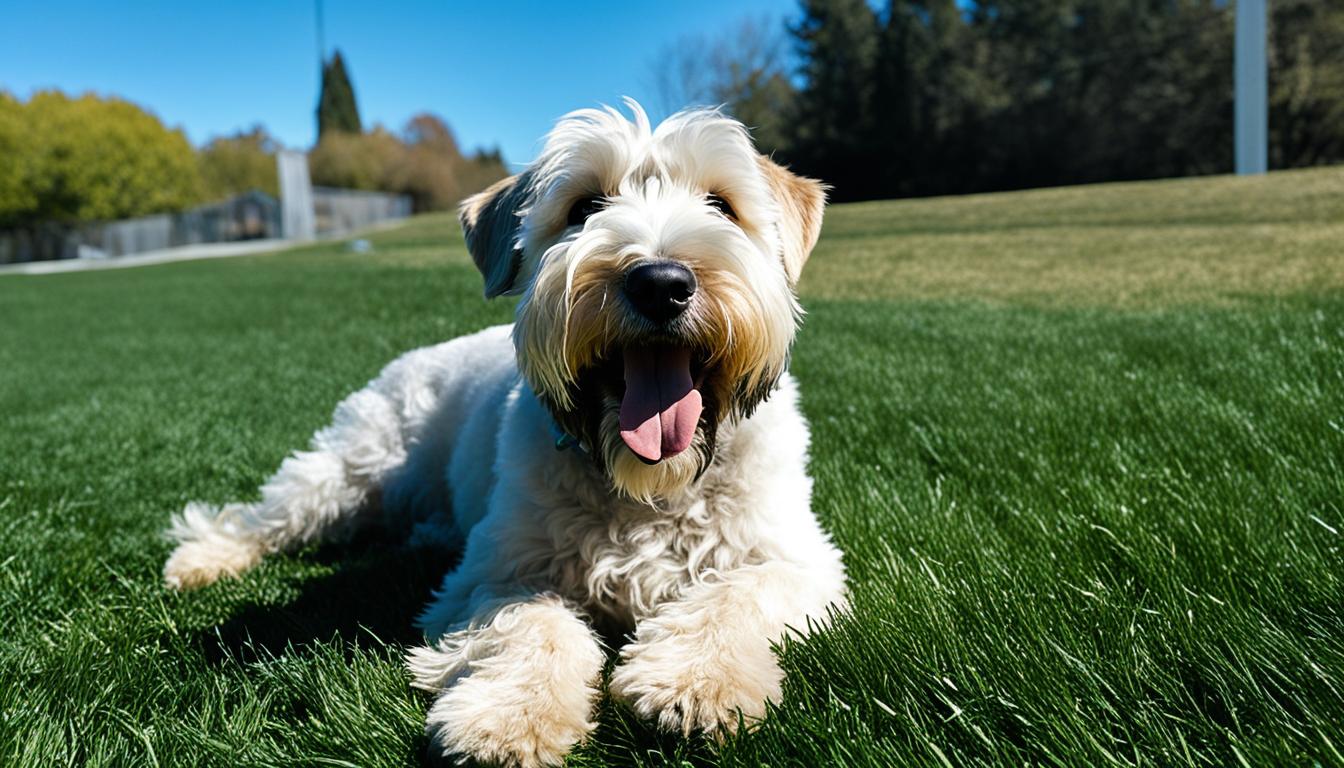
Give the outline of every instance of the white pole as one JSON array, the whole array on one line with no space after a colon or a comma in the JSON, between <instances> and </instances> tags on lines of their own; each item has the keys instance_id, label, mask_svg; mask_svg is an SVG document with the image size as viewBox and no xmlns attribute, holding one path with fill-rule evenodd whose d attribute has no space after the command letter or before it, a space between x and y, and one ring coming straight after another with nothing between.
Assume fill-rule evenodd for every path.
<instances>
[{"instance_id":1,"label":"white pole","mask_svg":"<svg viewBox=\"0 0 1344 768\"><path fill-rule=\"evenodd\" d=\"M283 150L277 153L277 166L281 194L282 236L287 239L305 241L315 239L315 215L312 188L306 154L292 150Z\"/></svg>"},{"instance_id":2,"label":"white pole","mask_svg":"<svg viewBox=\"0 0 1344 768\"><path fill-rule=\"evenodd\" d=\"M1267 169L1267 142L1268 138L1266 41L1267 35L1266 0L1237 0L1235 32L1235 168L1238 175L1263 174Z\"/></svg>"}]
</instances>

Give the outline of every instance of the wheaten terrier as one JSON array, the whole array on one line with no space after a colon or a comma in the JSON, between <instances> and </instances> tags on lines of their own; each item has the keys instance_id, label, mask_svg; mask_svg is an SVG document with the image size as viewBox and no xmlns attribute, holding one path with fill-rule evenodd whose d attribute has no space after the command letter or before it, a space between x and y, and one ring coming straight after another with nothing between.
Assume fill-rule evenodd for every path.
<instances>
[{"instance_id":1,"label":"wheaten terrier","mask_svg":"<svg viewBox=\"0 0 1344 768\"><path fill-rule=\"evenodd\" d=\"M534 164L466 201L460 212L468 249L485 280L485 295L520 294L515 323L405 354L336 408L332 424L315 434L311 448L285 460L254 503L187 506L170 531L179 543L163 570L170 586L188 589L240 574L269 553L292 550L348 531L364 509L402 513L417 540L455 539L466 549L420 618L428 644L408 653L413 684L435 693L426 726L437 750L490 763L529 766L556 764L591 731L609 643L620 648L608 685L615 696L669 730L714 732L758 719L780 695L781 676L771 642L818 627L846 599L843 559L810 510L809 433L787 365L801 313L794 289L821 227L825 190L756 152L743 125L714 110L685 110L653 128L639 105L629 102L630 119L615 109L575 111L556 124Z\"/></svg>"}]
</instances>

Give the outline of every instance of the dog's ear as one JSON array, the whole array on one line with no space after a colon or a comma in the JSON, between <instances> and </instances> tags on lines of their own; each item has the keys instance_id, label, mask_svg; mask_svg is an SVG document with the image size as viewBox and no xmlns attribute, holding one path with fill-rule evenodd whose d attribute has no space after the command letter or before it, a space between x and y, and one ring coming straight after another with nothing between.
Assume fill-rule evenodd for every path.
<instances>
[{"instance_id":1,"label":"dog's ear","mask_svg":"<svg viewBox=\"0 0 1344 768\"><path fill-rule=\"evenodd\" d=\"M767 183L779 206L781 214L780 229L785 270L791 283L797 284L803 268L820 234L827 187L820 182L794 174L762 154L759 163Z\"/></svg>"},{"instance_id":2,"label":"dog's ear","mask_svg":"<svg viewBox=\"0 0 1344 768\"><path fill-rule=\"evenodd\" d=\"M515 293L522 289L516 283L523 256L517 240L521 223L518 212L528 193L527 173L509 177L466 199L459 208L459 219L463 229L467 248L475 264L484 277L486 298Z\"/></svg>"}]
</instances>

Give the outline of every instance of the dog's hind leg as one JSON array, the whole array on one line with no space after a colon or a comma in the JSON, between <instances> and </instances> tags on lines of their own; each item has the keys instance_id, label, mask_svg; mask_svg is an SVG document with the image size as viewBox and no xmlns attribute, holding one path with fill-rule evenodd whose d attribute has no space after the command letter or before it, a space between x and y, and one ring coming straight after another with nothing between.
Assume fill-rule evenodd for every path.
<instances>
[{"instance_id":1,"label":"dog's hind leg","mask_svg":"<svg viewBox=\"0 0 1344 768\"><path fill-rule=\"evenodd\" d=\"M506 392L505 382L516 375L509 326L499 326L405 354L387 366L368 386L344 399L337 407L331 424L314 434L310 451L292 453L262 488L260 502L228 504L218 508L194 502L175 518L168 534L179 543L163 569L166 583L176 588L196 588L245 571L269 553L294 549L349 530L356 514L378 499L382 487L395 478L399 493L393 493L393 503L406 503L412 496L426 518L447 517L443 473L441 464L450 458L447 451L472 413L491 410L489 392ZM443 527L442 518L431 522Z\"/></svg>"},{"instance_id":2,"label":"dog's hind leg","mask_svg":"<svg viewBox=\"0 0 1344 768\"><path fill-rule=\"evenodd\" d=\"M404 463L411 434L433 406L439 382L426 350L405 356L387 367L369 386L349 396L336 407L332 423L312 436L311 450L291 454L262 488L260 502L227 504L219 508L192 502L174 520L168 534L179 543L164 567L164 579L171 587L183 589L204 586L220 578L235 576L256 564L265 554L302 547L348 529L354 514L364 508L386 475Z\"/></svg>"}]
</instances>

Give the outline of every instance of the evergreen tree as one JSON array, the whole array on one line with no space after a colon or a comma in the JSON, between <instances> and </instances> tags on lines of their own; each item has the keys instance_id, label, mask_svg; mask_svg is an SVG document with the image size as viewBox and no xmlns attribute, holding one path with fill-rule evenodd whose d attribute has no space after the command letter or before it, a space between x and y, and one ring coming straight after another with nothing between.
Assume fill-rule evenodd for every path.
<instances>
[{"instance_id":1,"label":"evergreen tree","mask_svg":"<svg viewBox=\"0 0 1344 768\"><path fill-rule=\"evenodd\" d=\"M832 183L836 200L942 194L1231 172L1232 167L1234 3L1216 0L891 0L876 14L865 0L804 0L800 20L792 29L801 62L801 90L794 99L788 147L782 153L797 169ZM1280 168L1344 162L1344 6L1312 0L1275 0L1270 7L1269 51L1270 165Z\"/></svg>"},{"instance_id":2,"label":"evergreen tree","mask_svg":"<svg viewBox=\"0 0 1344 768\"><path fill-rule=\"evenodd\" d=\"M911 0L889 4L880 34L872 105L869 111L880 161L874 166L883 189L900 196L958 191L967 180L961 175L947 173L959 164L979 116L993 101L993 92L987 91L985 75L975 67L978 47L956 0Z\"/></svg>"},{"instance_id":3,"label":"evergreen tree","mask_svg":"<svg viewBox=\"0 0 1344 768\"><path fill-rule=\"evenodd\" d=\"M319 142L331 132L339 132L357 134L363 132L355 96L341 53L337 50L323 66L321 90L318 109L318 130Z\"/></svg>"},{"instance_id":4,"label":"evergreen tree","mask_svg":"<svg viewBox=\"0 0 1344 768\"><path fill-rule=\"evenodd\" d=\"M1344 4L1315 0L1276 0L1270 4L1269 92L1270 164L1272 168L1285 168L1344 162Z\"/></svg>"},{"instance_id":5,"label":"evergreen tree","mask_svg":"<svg viewBox=\"0 0 1344 768\"><path fill-rule=\"evenodd\" d=\"M792 29L802 60L803 86L794 103L792 149L784 155L800 172L822 178L833 186L832 199L845 200L879 196L883 191L873 168L875 134L869 112L873 105L874 74L878 49L878 19L865 0L804 0L802 19Z\"/></svg>"}]
</instances>

